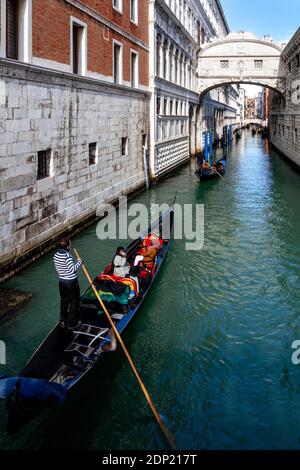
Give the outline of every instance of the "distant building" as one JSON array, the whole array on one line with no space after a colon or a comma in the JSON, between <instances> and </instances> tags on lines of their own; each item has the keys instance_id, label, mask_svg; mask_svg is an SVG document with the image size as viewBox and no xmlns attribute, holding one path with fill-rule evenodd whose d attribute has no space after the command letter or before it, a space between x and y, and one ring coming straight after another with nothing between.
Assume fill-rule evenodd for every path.
<instances>
[{"instance_id":1,"label":"distant building","mask_svg":"<svg viewBox=\"0 0 300 470\"><path fill-rule=\"evenodd\" d=\"M264 103L263 105L264 95L262 90L261 92L259 92L257 97L255 99L255 117L262 120L263 119L264 111Z\"/></svg>"},{"instance_id":2,"label":"distant building","mask_svg":"<svg viewBox=\"0 0 300 470\"><path fill-rule=\"evenodd\" d=\"M255 98L247 98L246 103L246 115L248 120L255 119L256 119L256 102Z\"/></svg>"},{"instance_id":3,"label":"distant building","mask_svg":"<svg viewBox=\"0 0 300 470\"><path fill-rule=\"evenodd\" d=\"M286 97L272 90L270 93L269 105L270 121L270 138L272 145L295 165L300 169L300 93L299 89L300 77L300 27L282 53L282 59L285 65L287 78L286 89Z\"/></svg>"},{"instance_id":4,"label":"distant building","mask_svg":"<svg viewBox=\"0 0 300 470\"><path fill-rule=\"evenodd\" d=\"M224 124L236 123L236 90L232 87L213 90L205 96L200 106L197 73L197 53L201 47L217 37L225 37L229 31L227 22L219 0L183 0L150 0L150 34L150 86L152 94L151 109L151 118L150 165L152 177L157 178L188 159L202 148L203 132L212 130L214 137L222 135Z\"/></svg>"}]
</instances>

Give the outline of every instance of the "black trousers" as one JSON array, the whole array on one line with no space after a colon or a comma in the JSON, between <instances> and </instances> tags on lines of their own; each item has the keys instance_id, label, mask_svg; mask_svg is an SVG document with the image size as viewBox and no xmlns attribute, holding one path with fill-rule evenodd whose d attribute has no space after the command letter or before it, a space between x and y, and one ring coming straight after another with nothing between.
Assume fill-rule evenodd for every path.
<instances>
[{"instance_id":1,"label":"black trousers","mask_svg":"<svg viewBox=\"0 0 300 470\"><path fill-rule=\"evenodd\" d=\"M78 281L77 279L73 281L59 281L59 289L61 298L61 302L60 321L65 323L65 326L69 328L76 326L79 320L78 310L80 295L80 290Z\"/></svg>"}]
</instances>

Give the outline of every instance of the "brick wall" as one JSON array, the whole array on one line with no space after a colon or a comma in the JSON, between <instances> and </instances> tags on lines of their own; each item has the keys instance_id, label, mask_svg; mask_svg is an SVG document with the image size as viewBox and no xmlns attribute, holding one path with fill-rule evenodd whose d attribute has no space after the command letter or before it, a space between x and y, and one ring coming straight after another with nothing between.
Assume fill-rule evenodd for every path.
<instances>
[{"instance_id":1,"label":"brick wall","mask_svg":"<svg viewBox=\"0 0 300 470\"><path fill-rule=\"evenodd\" d=\"M112 48L114 39L123 44L123 62L124 66L123 77L125 81L130 82L130 48L138 52L140 65L139 72L139 81L141 85L148 86L148 51L132 40L108 27L92 16L93 12L105 16L107 20L112 21L126 32L148 45L148 2L144 0L139 0L139 22L138 27L130 21L129 0L123 1L123 14L118 13L112 6L112 0L99 1L95 0L87 0L80 2L88 7L87 12L82 11L65 0L38 0L33 2L33 57L50 60L61 64L70 65L70 17L74 17L87 24L87 66L88 72L93 72L104 76L111 77L113 72Z\"/></svg>"}]
</instances>

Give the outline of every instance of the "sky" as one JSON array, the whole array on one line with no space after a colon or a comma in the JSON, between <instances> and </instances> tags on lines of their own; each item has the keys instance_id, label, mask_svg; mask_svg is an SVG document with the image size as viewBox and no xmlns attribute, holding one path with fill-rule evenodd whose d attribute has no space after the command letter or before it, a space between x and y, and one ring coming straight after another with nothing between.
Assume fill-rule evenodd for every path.
<instances>
[{"instance_id":1,"label":"sky","mask_svg":"<svg viewBox=\"0 0 300 470\"><path fill-rule=\"evenodd\" d=\"M221 0L221 1L231 32L243 30L252 32L259 37L266 35L270 35L275 41L288 42L300 26L300 0L252 0L248 2L244 0Z\"/></svg>"},{"instance_id":2,"label":"sky","mask_svg":"<svg viewBox=\"0 0 300 470\"><path fill-rule=\"evenodd\" d=\"M244 0L220 0L231 31L248 31L254 33L259 39L266 35L270 35L274 41L279 41L285 43L289 41L300 26L300 0L252 0L248 2ZM257 95L261 88L250 85L242 85L246 90L248 97L253 97Z\"/></svg>"}]
</instances>

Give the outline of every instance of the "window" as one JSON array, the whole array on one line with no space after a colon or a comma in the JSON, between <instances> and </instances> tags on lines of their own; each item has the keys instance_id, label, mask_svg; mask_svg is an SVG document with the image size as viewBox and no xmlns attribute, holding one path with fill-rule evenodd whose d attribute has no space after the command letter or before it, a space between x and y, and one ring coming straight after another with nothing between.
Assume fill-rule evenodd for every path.
<instances>
[{"instance_id":1,"label":"window","mask_svg":"<svg viewBox=\"0 0 300 470\"><path fill-rule=\"evenodd\" d=\"M98 144L96 143L90 143L89 146L89 165L94 165L97 163L98 155Z\"/></svg>"},{"instance_id":2,"label":"window","mask_svg":"<svg viewBox=\"0 0 300 470\"><path fill-rule=\"evenodd\" d=\"M121 14L122 12L122 0L113 0L113 8L120 12Z\"/></svg>"},{"instance_id":3,"label":"window","mask_svg":"<svg viewBox=\"0 0 300 470\"><path fill-rule=\"evenodd\" d=\"M255 69L262 69L263 67L263 60L254 60L254 65Z\"/></svg>"},{"instance_id":4,"label":"window","mask_svg":"<svg viewBox=\"0 0 300 470\"><path fill-rule=\"evenodd\" d=\"M133 88L137 88L138 86L138 55L136 52L132 51L131 52L131 85Z\"/></svg>"},{"instance_id":5,"label":"window","mask_svg":"<svg viewBox=\"0 0 300 470\"><path fill-rule=\"evenodd\" d=\"M130 0L130 17L132 22L136 24L138 24L138 0Z\"/></svg>"},{"instance_id":6,"label":"window","mask_svg":"<svg viewBox=\"0 0 300 470\"><path fill-rule=\"evenodd\" d=\"M18 59L18 12L19 6L17 0L7 0L6 5L6 54L7 58Z\"/></svg>"},{"instance_id":7,"label":"window","mask_svg":"<svg viewBox=\"0 0 300 470\"><path fill-rule=\"evenodd\" d=\"M72 24L72 70L74 74L85 75L86 71L86 27L82 24L78 22L71 18Z\"/></svg>"},{"instance_id":8,"label":"window","mask_svg":"<svg viewBox=\"0 0 300 470\"><path fill-rule=\"evenodd\" d=\"M288 69L290 73L292 70L292 63L291 60L288 64Z\"/></svg>"},{"instance_id":9,"label":"window","mask_svg":"<svg viewBox=\"0 0 300 470\"><path fill-rule=\"evenodd\" d=\"M167 107L168 103L167 99L164 99L164 114L166 117L167 113Z\"/></svg>"},{"instance_id":10,"label":"window","mask_svg":"<svg viewBox=\"0 0 300 470\"><path fill-rule=\"evenodd\" d=\"M127 137L123 137L121 143L121 155L124 156L128 155L128 139Z\"/></svg>"},{"instance_id":11,"label":"window","mask_svg":"<svg viewBox=\"0 0 300 470\"><path fill-rule=\"evenodd\" d=\"M170 100L170 115L173 115L173 100Z\"/></svg>"},{"instance_id":12,"label":"window","mask_svg":"<svg viewBox=\"0 0 300 470\"><path fill-rule=\"evenodd\" d=\"M158 96L157 101L157 115L160 115L161 101L161 100Z\"/></svg>"},{"instance_id":13,"label":"window","mask_svg":"<svg viewBox=\"0 0 300 470\"><path fill-rule=\"evenodd\" d=\"M39 151L38 154L38 163L37 176L37 180L40 180L51 176L51 166L52 152L49 148L48 150Z\"/></svg>"},{"instance_id":14,"label":"window","mask_svg":"<svg viewBox=\"0 0 300 470\"><path fill-rule=\"evenodd\" d=\"M113 73L114 83L121 84L122 82L122 46L118 43L114 42L113 45Z\"/></svg>"},{"instance_id":15,"label":"window","mask_svg":"<svg viewBox=\"0 0 300 470\"><path fill-rule=\"evenodd\" d=\"M296 56L296 67L300 67L300 54L299 52Z\"/></svg>"},{"instance_id":16,"label":"window","mask_svg":"<svg viewBox=\"0 0 300 470\"><path fill-rule=\"evenodd\" d=\"M228 69L229 67L229 61L227 60L222 60L220 61L221 67L221 69Z\"/></svg>"}]
</instances>

